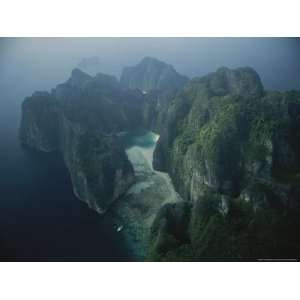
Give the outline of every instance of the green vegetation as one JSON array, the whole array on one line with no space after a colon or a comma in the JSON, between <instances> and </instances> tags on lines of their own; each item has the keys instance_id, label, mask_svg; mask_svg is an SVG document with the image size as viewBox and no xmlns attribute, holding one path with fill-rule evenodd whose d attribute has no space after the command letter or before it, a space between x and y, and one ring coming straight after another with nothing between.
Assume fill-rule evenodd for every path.
<instances>
[{"instance_id":1,"label":"green vegetation","mask_svg":"<svg viewBox=\"0 0 300 300\"><path fill-rule=\"evenodd\" d=\"M232 201L228 214L224 216L215 209L212 204L216 199L217 196L213 196L202 199L193 210L193 214L190 224L190 235L191 239L190 243L177 244L170 236L163 242L167 244L164 248L157 248L150 253L148 260L169 261L175 261L232 260L253 260L261 258L294 258L298 257L300 249L300 244L298 238L298 233L300 229L300 222L296 213L288 213L273 209L261 209L254 211L252 205L244 202L237 199Z\"/></svg>"},{"instance_id":2,"label":"green vegetation","mask_svg":"<svg viewBox=\"0 0 300 300\"><path fill-rule=\"evenodd\" d=\"M152 245L149 259L166 261L167 260L231 260L242 259L298 257L300 249L297 232L300 228L299 213L300 135L299 131L300 121L300 93L295 91L283 93L277 92L264 92L257 74L248 68L231 73L225 68L200 79L192 80L172 107L172 114L178 117L175 123L172 119L173 142L164 155L170 154L169 171L180 193L188 199L191 194L191 177L197 174L197 187L193 191L193 200L192 213L189 222L188 239L181 243L174 235L160 235L160 243L165 247L156 247L157 239ZM220 208L224 196L229 197L228 213L221 213ZM180 101L188 103L188 111L183 115L176 111L180 107ZM249 189L250 197L249 203L242 197L242 193ZM201 181L204 177L211 185L208 189ZM254 182L257 178L262 182ZM208 192L203 194L207 188Z\"/></svg>"},{"instance_id":3,"label":"green vegetation","mask_svg":"<svg viewBox=\"0 0 300 300\"><path fill-rule=\"evenodd\" d=\"M197 143L205 156L214 156L219 149L218 146L221 144L224 149L225 143L229 143L234 142L235 136L238 132L237 133L238 128L237 127L236 118L239 112L239 106L235 103L229 103L226 105L222 105L213 119L209 122L204 125L200 130L197 137Z\"/></svg>"},{"instance_id":4,"label":"green vegetation","mask_svg":"<svg viewBox=\"0 0 300 300\"><path fill-rule=\"evenodd\" d=\"M186 152L189 146L194 143L195 138L194 134L191 130L187 129L186 129L184 130L183 130L182 134L177 136L176 140L174 142L175 147L180 151L181 155L184 155Z\"/></svg>"},{"instance_id":5,"label":"green vegetation","mask_svg":"<svg viewBox=\"0 0 300 300\"><path fill-rule=\"evenodd\" d=\"M133 178L133 171L124 151L115 134L121 131L129 131L147 125L161 135L155 152L154 163L169 173L175 186L186 202L166 205L162 208L153 224L149 260L223 260L298 257L300 249L298 235L300 228L299 212L300 186L300 92L265 92L256 72L248 67L232 70L223 67L216 72L200 78L196 78L187 83L187 78L177 73L171 66L151 58L146 58L135 67L124 69L120 85L114 77L100 74L93 78L75 69L70 79L51 93L37 93L24 101L21 134L22 141L35 148L50 151L61 146L73 180L83 200L100 203L98 207L106 209L117 191L129 188Z\"/></svg>"},{"instance_id":6,"label":"green vegetation","mask_svg":"<svg viewBox=\"0 0 300 300\"><path fill-rule=\"evenodd\" d=\"M98 136L85 133L81 138L79 144L78 151L78 155L80 166L86 176L88 184L91 190L94 195L110 195L113 191L113 183L114 174L112 174L113 169L114 168L110 167L111 161L112 142L111 138L99 135Z\"/></svg>"}]
</instances>

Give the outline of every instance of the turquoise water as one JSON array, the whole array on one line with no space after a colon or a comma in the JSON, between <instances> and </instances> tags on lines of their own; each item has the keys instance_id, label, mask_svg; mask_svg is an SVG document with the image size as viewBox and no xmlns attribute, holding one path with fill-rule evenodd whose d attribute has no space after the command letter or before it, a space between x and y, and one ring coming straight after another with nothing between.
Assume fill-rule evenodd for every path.
<instances>
[{"instance_id":1,"label":"turquoise water","mask_svg":"<svg viewBox=\"0 0 300 300\"><path fill-rule=\"evenodd\" d=\"M138 147L149 149L149 148L154 149L158 138L159 136L154 133L150 131L148 132L142 132L138 135L134 135L129 138L128 143L129 145L140 146Z\"/></svg>"},{"instance_id":2,"label":"turquoise water","mask_svg":"<svg viewBox=\"0 0 300 300\"><path fill-rule=\"evenodd\" d=\"M122 141L126 149L132 146L138 146L144 148L154 148L158 139L158 135L151 131L140 129L141 130L137 130L129 132L125 132L120 135Z\"/></svg>"},{"instance_id":3,"label":"turquoise water","mask_svg":"<svg viewBox=\"0 0 300 300\"><path fill-rule=\"evenodd\" d=\"M139 131L135 132L129 133L123 137L123 140L128 158L131 162L136 173L153 172L153 155L155 147L159 137L160 136L150 131Z\"/></svg>"},{"instance_id":4,"label":"turquoise water","mask_svg":"<svg viewBox=\"0 0 300 300\"><path fill-rule=\"evenodd\" d=\"M153 132L147 131L130 132L123 135L123 141L126 146L126 153L133 166L136 177L136 181L127 192L124 198L118 202L116 209L119 221L123 228L123 234L130 248L137 260L143 260L147 255L149 244L151 228L154 220L161 207L165 204L180 201L180 197L176 192L172 183L171 179L167 173L160 172L153 169L153 155L159 136Z\"/></svg>"}]
</instances>

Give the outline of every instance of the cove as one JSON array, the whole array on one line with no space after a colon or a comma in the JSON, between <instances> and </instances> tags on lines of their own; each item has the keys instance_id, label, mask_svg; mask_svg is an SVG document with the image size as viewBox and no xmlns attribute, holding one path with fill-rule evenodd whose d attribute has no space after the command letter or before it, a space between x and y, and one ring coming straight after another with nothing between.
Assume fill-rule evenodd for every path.
<instances>
[{"instance_id":1,"label":"cove","mask_svg":"<svg viewBox=\"0 0 300 300\"><path fill-rule=\"evenodd\" d=\"M160 136L150 131L139 130L127 133L122 133L121 140L124 145L127 155L133 167L136 178L135 182L129 189L126 194L115 204L109 217L115 220L116 224L122 228L122 234L127 246L131 251L136 260L144 260L149 249L149 244L151 227L160 208L167 203L174 203L182 200L175 190L171 180L167 173L160 172L153 169L153 154L159 137Z\"/></svg>"}]
</instances>

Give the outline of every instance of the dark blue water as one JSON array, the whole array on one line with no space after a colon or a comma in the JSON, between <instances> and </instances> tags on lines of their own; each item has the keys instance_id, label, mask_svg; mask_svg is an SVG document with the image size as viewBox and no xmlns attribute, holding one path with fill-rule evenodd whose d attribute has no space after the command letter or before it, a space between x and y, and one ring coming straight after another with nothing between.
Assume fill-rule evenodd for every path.
<instances>
[{"instance_id":1,"label":"dark blue water","mask_svg":"<svg viewBox=\"0 0 300 300\"><path fill-rule=\"evenodd\" d=\"M75 197L72 191L69 175L63 164L62 159L58 154L46 154L27 151L20 147L17 135L19 120L19 111L17 105L0 106L0 208L0 260L5 261L124 261L132 259L120 235L116 230L115 225L90 209Z\"/></svg>"}]
</instances>

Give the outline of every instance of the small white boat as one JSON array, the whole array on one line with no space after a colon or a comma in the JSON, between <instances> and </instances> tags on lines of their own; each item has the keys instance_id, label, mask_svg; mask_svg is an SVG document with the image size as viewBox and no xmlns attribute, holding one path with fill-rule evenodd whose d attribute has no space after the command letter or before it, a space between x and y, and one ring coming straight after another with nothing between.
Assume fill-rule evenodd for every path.
<instances>
[{"instance_id":1,"label":"small white boat","mask_svg":"<svg viewBox=\"0 0 300 300\"><path fill-rule=\"evenodd\" d=\"M122 224L121 227L120 225L117 229L117 232L120 232L123 228Z\"/></svg>"}]
</instances>

